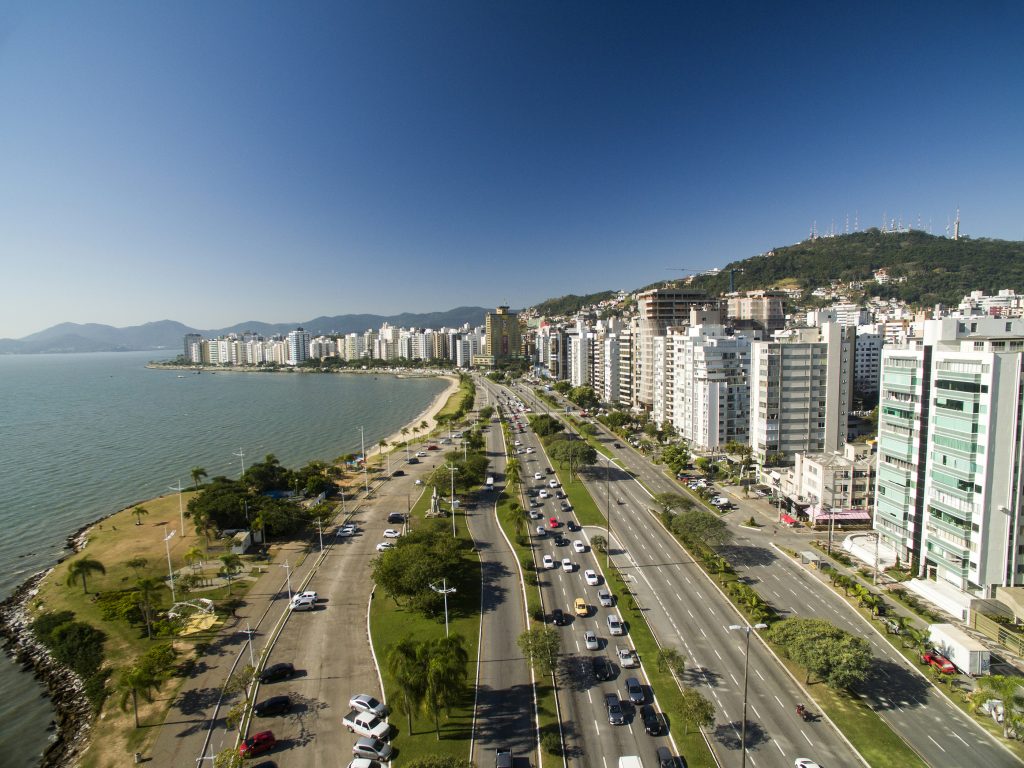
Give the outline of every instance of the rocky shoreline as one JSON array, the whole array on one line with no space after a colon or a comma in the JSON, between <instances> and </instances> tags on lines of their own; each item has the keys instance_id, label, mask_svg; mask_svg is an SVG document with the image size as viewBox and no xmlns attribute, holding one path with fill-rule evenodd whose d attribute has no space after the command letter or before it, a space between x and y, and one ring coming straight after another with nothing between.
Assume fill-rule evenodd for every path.
<instances>
[{"instance_id":1,"label":"rocky shoreline","mask_svg":"<svg viewBox=\"0 0 1024 768\"><path fill-rule=\"evenodd\" d=\"M35 677L45 688L55 710L55 719L48 728L55 731L55 737L43 753L39 765L43 768L67 768L76 764L78 757L86 746L93 719L92 709L85 697L81 679L72 671L55 660L47 649L36 638L31 629L28 605L37 593L39 584L54 569L50 568L35 574L22 584L0 604L0 636L4 637L3 650L25 671L32 671ZM99 520L83 526L67 538L66 546L72 554L78 552L84 545L88 532Z\"/></svg>"}]
</instances>

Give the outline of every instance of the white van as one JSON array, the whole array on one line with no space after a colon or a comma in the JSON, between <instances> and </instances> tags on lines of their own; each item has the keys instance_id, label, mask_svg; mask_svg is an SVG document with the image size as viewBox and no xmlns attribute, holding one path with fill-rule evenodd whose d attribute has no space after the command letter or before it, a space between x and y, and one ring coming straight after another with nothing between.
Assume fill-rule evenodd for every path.
<instances>
[{"instance_id":1,"label":"white van","mask_svg":"<svg viewBox=\"0 0 1024 768\"><path fill-rule=\"evenodd\" d=\"M314 598L303 596L296 596L290 604L290 609L293 611L310 611L315 609L316 605L316 601Z\"/></svg>"},{"instance_id":2,"label":"white van","mask_svg":"<svg viewBox=\"0 0 1024 768\"><path fill-rule=\"evenodd\" d=\"M610 634L614 636L620 636L625 634L624 626L622 623L620 618L615 614L609 614L607 617L607 624Z\"/></svg>"}]
</instances>

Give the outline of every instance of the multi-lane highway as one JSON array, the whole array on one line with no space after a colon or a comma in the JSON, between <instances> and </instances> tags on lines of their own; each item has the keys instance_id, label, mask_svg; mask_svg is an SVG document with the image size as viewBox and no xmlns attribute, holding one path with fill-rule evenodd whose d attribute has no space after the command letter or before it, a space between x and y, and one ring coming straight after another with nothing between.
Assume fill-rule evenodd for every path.
<instances>
[{"instance_id":1,"label":"multi-lane highway","mask_svg":"<svg viewBox=\"0 0 1024 768\"><path fill-rule=\"evenodd\" d=\"M687 658L686 681L710 698L718 709L712 743L720 762L735 760L740 749L745 635L727 627L746 622L648 510L651 497L626 473L614 466L606 475L604 469L583 480L595 499L610 501L613 561L625 574L661 644L678 648ZM863 761L827 718L806 722L795 715L795 704L808 701L805 693L759 640L751 639L748 701L747 760L753 766L791 765L797 757L809 757L824 765L853 766ZM516 389L537 411L546 410L546 405L522 389Z\"/></svg>"}]
</instances>

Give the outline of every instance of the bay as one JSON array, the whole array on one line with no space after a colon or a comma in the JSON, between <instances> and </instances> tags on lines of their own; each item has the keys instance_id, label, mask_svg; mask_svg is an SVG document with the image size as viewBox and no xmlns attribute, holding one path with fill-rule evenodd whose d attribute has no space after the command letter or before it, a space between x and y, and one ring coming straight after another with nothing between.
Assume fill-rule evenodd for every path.
<instances>
[{"instance_id":1,"label":"bay","mask_svg":"<svg viewBox=\"0 0 1024 768\"><path fill-rule=\"evenodd\" d=\"M247 467L272 452L288 468L361 450L359 426L363 427L367 449L419 416L446 385L442 380L369 374L191 373L145 368L147 361L162 358L158 352L69 355L0 356L0 547L0 594L7 594L30 575L53 564L64 553L64 539L86 523L142 500L169 492L169 485L189 485L191 467L203 466L210 476L238 477L243 459ZM47 742L46 726L53 714L34 679L7 661L0 665L0 752L5 766L35 766Z\"/></svg>"}]
</instances>

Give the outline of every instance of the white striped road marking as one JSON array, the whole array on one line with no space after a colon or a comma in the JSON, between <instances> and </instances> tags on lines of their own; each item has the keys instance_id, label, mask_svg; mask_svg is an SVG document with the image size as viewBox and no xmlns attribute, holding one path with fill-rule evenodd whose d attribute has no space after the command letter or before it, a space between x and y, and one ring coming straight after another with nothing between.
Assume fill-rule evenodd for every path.
<instances>
[{"instance_id":1,"label":"white striped road marking","mask_svg":"<svg viewBox=\"0 0 1024 768\"><path fill-rule=\"evenodd\" d=\"M801 729L800 733L805 739L809 745L813 747L813 743Z\"/></svg>"},{"instance_id":2,"label":"white striped road marking","mask_svg":"<svg viewBox=\"0 0 1024 768\"><path fill-rule=\"evenodd\" d=\"M946 751L935 739L930 736L931 735L926 734L931 741L942 751L945 753Z\"/></svg>"}]
</instances>

